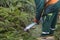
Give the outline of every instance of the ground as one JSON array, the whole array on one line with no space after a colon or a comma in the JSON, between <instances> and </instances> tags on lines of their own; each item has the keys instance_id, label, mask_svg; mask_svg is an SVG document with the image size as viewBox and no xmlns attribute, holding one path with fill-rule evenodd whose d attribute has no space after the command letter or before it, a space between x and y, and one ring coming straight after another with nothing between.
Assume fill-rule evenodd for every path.
<instances>
[{"instance_id":1,"label":"ground","mask_svg":"<svg viewBox=\"0 0 60 40\"><path fill-rule=\"evenodd\" d=\"M45 40L41 38L43 37L40 37L41 33L41 28L42 28L41 24L39 25L34 26L35 28L34 30L33 28L31 33L33 34L31 35L37 38L37 40ZM55 36L51 36L47 37L47 40L55 40L54 37Z\"/></svg>"}]
</instances>

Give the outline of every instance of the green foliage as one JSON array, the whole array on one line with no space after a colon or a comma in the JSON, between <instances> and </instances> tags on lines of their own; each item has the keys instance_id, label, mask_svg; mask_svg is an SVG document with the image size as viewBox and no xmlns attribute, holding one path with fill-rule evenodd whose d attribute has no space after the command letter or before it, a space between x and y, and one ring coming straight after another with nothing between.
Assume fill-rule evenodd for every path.
<instances>
[{"instance_id":1,"label":"green foliage","mask_svg":"<svg viewBox=\"0 0 60 40\"><path fill-rule=\"evenodd\" d=\"M17 7L21 9L23 8L26 12L33 12L34 10L34 2L30 0L0 0L0 6L5 7L14 7L12 6Z\"/></svg>"},{"instance_id":2,"label":"green foliage","mask_svg":"<svg viewBox=\"0 0 60 40\"><path fill-rule=\"evenodd\" d=\"M31 34L31 33L24 32L23 30L26 26L27 25L32 22L32 20L34 16L33 17L34 13L33 15L34 11L34 4L31 4L34 2L30 0L0 0L0 40L23 40L21 39L26 40L35 40L34 36L33 38Z\"/></svg>"},{"instance_id":3,"label":"green foliage","mask_svg":"<svg viewBox=\"0 0 60 40\"><path fill-rule=\"evenodd\" d=\"M21 38L22 39L23 38L25 40L27 40L28 37L28 40L29 40L30 36L31 37L30 33L24 32L23 30L25 27L29 22L28 18L29 18L28 14L24 13L26 12L21 12L17 9L19 8L13 8L15 10L10 9L12 8L8 8L1 7L0 10L0 34L4 36L0 36L0 39L3 40L19 40ZM24 36L25 36L26 37L24 37ZM2 37L2 38L1 39L1 37Z\"/></svg>"},{"instance_id":4,"label":"green foliage","mask_svg":"<svg viewBox=\"0 0 60 40\"><path fill-rule=\"evenodd\" d=\"M60 40L60 24L57 24L57 28L54 34L55 36L55 40Z\"/></svg>"}]
</instances>

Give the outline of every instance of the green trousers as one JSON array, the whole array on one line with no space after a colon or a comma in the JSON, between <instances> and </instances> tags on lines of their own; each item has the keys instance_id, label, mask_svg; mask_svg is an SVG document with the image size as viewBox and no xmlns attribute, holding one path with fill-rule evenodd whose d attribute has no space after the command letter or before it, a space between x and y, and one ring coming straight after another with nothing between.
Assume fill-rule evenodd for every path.
<instances>
[{"instance_id":1,"label":"green trousers","mask_svg":"<svg viewBox=\"0 0 60 40\"><path fill-rule=\"evenodd\" d=\"M55 5L51 5L46 8L45 7L44 14L46 16L43 16L43 21L42 28L42 32L49 32L50 34L51 30L55 29L55 26L57 22L58 10L57 4L53 4Z\"/></svg>"}]
</instances>

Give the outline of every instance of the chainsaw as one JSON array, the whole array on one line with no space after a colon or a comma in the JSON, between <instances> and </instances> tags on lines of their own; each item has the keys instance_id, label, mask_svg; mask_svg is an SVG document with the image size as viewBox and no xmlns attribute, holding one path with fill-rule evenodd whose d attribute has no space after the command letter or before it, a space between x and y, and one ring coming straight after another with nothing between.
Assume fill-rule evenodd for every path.
<instances>
[{"instance_id":1,"label":"chainsaw","mask_svg":"<svg viewBox=\"0 0 60 40\"><path fill-rule=\"evenodd\" d=\"M34 26L38 24L35 22L31 23L30 25L26 26L27 27L23 30L26 31L30 29ZM43 23L42 16L40 20L41 22L42 23Z\"/></svg>"},{"instance_id":2,"label":"chainsaw","mask_svg":"<svg viewBox=\"0 0 60 40\"><path fill-rule=\"evenodd\" d=\"M29 30L31 28L38 23L33 23L27 26L26 27L24 30L25 31Z\"/></svg>"}]
</instances>

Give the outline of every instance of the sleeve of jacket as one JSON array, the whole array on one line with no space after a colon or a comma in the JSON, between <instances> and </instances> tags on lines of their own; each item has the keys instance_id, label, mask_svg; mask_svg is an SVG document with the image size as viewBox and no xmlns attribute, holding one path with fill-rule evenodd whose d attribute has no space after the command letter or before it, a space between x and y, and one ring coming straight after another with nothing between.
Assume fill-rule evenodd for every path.
<instances>
[{"instance_id":1,"label":"sleeve of jacket","mask_svg":"<svg viewBox=\"0 0 60 40\"><path fill-rule=\"evenodd\" d=\"M45 0L35 0L36 8L36 18L39 22L43 9L44 9Z\"/></svg>"}]
</instances>

